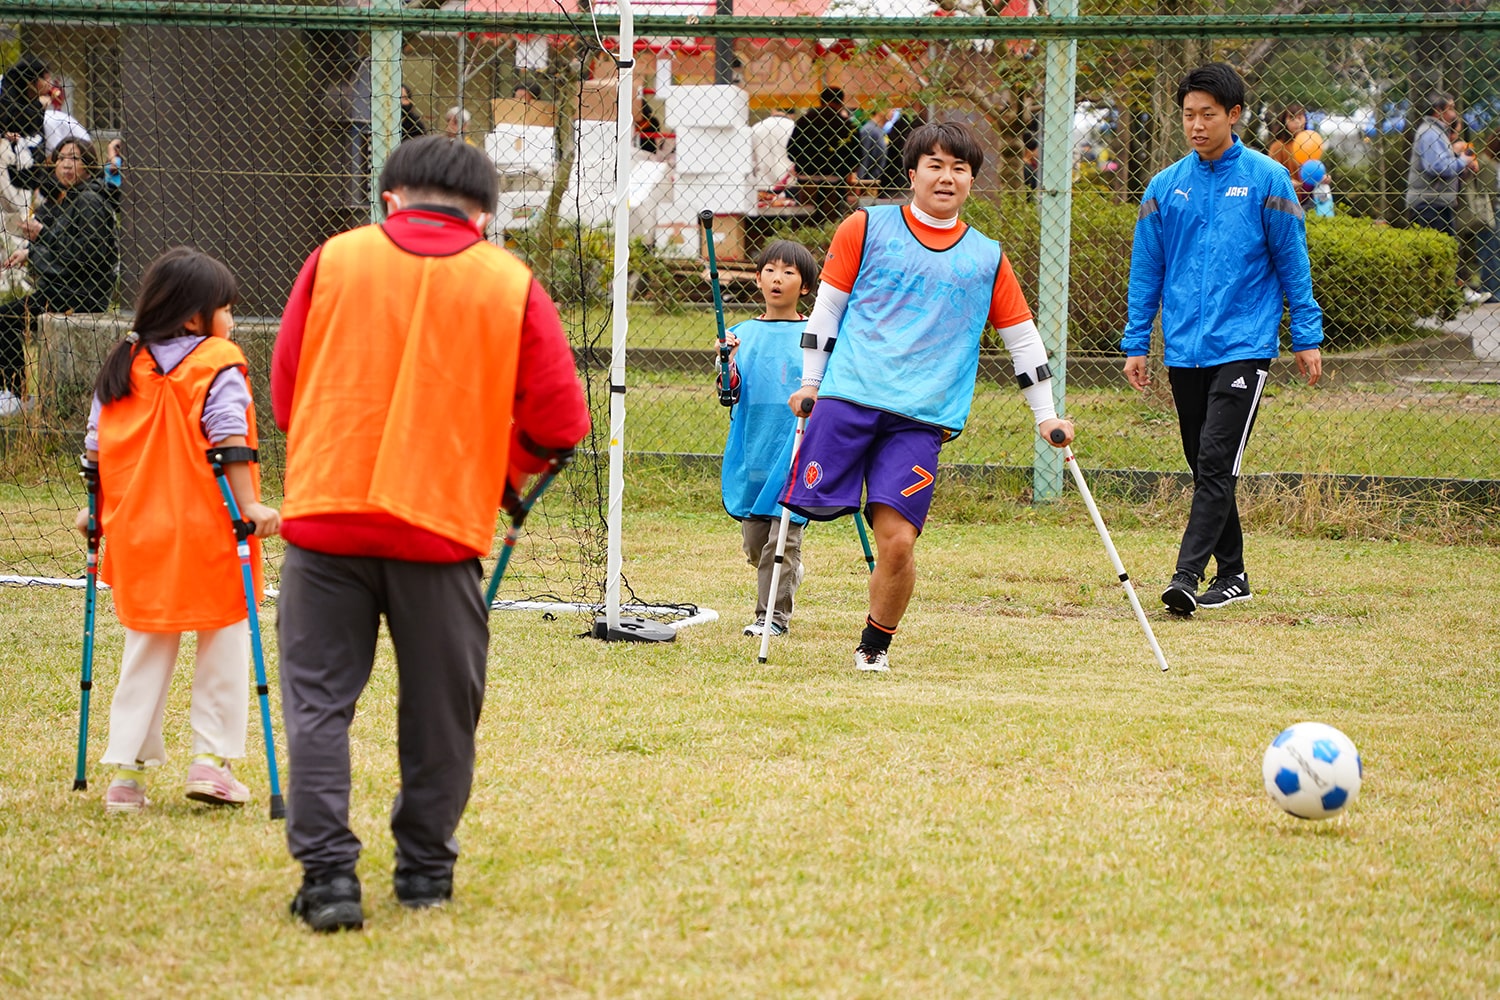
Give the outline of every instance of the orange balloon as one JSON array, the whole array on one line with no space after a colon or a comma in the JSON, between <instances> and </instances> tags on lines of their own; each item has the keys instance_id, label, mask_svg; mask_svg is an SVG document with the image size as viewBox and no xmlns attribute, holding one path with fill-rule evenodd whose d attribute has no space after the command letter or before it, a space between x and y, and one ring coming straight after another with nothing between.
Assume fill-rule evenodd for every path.
<instances>
[{"instance_id":1,"label":"orange balloon","mask_svg":"<svg viewBox=\"0 0 1500 1000\"><path fill-rule=\"evenodd\" d=\"M1295 135L1291 142L1291 150L1294 158L1298 164L1303 164L1311 160L1322 160L1323 140L1320 134L1311 130L1303 130Z\"/></svg>"}]
</instances>

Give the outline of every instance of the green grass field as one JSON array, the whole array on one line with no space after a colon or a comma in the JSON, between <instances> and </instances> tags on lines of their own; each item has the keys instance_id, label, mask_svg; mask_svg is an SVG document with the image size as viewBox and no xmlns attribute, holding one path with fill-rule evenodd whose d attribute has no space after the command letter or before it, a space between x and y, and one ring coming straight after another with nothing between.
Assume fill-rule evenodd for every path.
<instances>
[{"instance_id":1,"label":"green grass field","mask_svg":"<svg viewBox=\"0 0 1500 1000\"><path fill-rule=\"evenodd\" d=\"M634 483L624 567L636 589L717 609L722 617L661 646L608 645L574 637L586 623L521 613L495 617L489 690L453 905L439 912L404 913L390 897L389 807L396 788L393 664L386 644L355 728L353 825L365 842L366 931L329 938L306 934L285 912L299 878L265 809L266 783L258 736L240 769L258 799L241 813L205 812L179 795L189 753L186 674L178 679L167 717L170 766L153 778L147 815L106 820L100 805L107 774L93 767L87 793L73 793L81 592L0 589L0 870L0 991L9 996L577 997L1492 996L1500 992L1500 812L1494 595L1500 588L1500 550L1359 538L1332 541L1284 520L1249 534L1254 601L1188 622L1151 615L1173 671L1160 674L1084 511L1073 500L1040 509L953 488L920 542L917 592L883 678L850 669L867 576L848 521L810 528L798 614L764 667L740 629L752 610L754 577L706 479L661 475ZM1343 817L1313 824L1283 816L1261 790L1260 754L1278 729L1305 718L1338 725L1363 751L1364 791ZM1104 510L1149 608L1171 567L1183 509ZM91 753L101 754L122 635L102 601Z\"/></svg>"}]
</instances>

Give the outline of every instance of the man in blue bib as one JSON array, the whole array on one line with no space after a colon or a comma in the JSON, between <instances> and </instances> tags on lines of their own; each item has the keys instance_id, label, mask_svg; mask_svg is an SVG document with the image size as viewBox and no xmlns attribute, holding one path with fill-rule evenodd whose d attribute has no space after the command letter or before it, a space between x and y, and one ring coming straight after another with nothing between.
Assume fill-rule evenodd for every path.
<instances>
[{"instance_id":1,"label":"man in blue bib","mask_svg":"<svg viewBox=\"0 0 1500 1000\"><path fill-rule=\"evenodd\" d=\"M1017 378L1045 441L1056 428L1065 433L1059 448L1072 441L1073 425L1055 414L1046 351L1009 262L1000 245L957 218L983 162L983 150L973 130L958 121L927 124L914 131L903 149L903 165L912 183L913 201L907 206L876 206L854 213L838 227L826 259L819 292L803 338L802 386L788 401L796 414L807 399L815 401L784 505L813 520L830 520L864 508L876 540L878 561L870 580L870 608L855 656L856 670L879 672L889 670L888 650L915 585L914 545L929 511L940 446L963 431L972 402L985 323L995 326L1012 357Z\"/></svg>"}]
</instances>

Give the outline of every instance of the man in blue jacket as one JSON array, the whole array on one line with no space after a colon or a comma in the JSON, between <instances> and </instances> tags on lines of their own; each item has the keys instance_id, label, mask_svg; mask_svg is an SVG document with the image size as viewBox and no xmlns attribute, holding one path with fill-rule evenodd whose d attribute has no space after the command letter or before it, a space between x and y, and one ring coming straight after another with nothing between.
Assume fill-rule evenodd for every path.
<instances>
[{"instance_id":1,"label":"man in blue jacket","mask_svg":"<svg viewBox=\"0 0 1500 1000\"><path fill-rule=\"evenodd\" d=\"M1289 307L1292 348L1298 368L1312 386L1321 377L1322 312L1313 296L1304 217L1287 171L1273 160L1244 146L1233 131L1244 105L1244 83L1230 66L1217 62L1192 70L1178 87L1184 132L1194 151L1156 175L1146 188L1133 237L1128 320L1122 339L1126 378L1137 391L1149 386L1148 356L1153 320L1160 313L1166 367L1178 415L1184 452L1194 476L1194 494L1173 577L1161 599L1170 610L1183 614L1251 599L1235 492L1243 454L1272 362L1278 353L1283 301ZM1203 595L1197 590L1211 556L1216 560L1217 574Z\"/></svg>"}]
</instances>

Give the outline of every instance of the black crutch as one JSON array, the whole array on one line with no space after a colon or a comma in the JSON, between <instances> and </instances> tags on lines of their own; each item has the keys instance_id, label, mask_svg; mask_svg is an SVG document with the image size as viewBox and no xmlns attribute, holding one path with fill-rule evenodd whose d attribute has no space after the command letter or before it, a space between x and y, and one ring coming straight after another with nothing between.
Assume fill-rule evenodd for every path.
<instances>
[{"instance_id":1,"label":"black crutch","mask_svg":"<svg viewBox=\"0 0 1500 1000\"><path fill-rule=\"evenodd\" d=\"M73 790L87 789L86 765L96 612L98 555L100 538L98 497L100 488L98 465L81 456L81 474L86 484L88 517L85 598L85 616L81 667L78 747Z\"/></svg>"},{"instance_id":2,"label":"black crutch","mask_svg":"<svg viewBox=\"0 0 1500 1000\"><path fill-rule=\"evenodd\" d=\"M209 448L206 455L229 513L235 536L247 612L270 787L270 819L284 819L285 807L280 789L269 703L268 688L248 540L256 525L242 519L240 510L226 477L223 466L227 462L257 462L258 454L255 449L246 447Z\"/></svg>"},{"instance_id":3,"label":"black crutch","mask_svg":"<svg viewBox=\"0 0 1500 1000\"><path fill-rule=\"evenodd\" d=\"M487 612L492 609L502 578L510 560L524 522L531 509L561 471L573 461L574 449L567 449L553 455L548 465L532 488L515 502L510 525L507 530L497 562L486 589L485 604ZM510 493L509 484L505 490Z\"/></svg>"}]
</instances>

